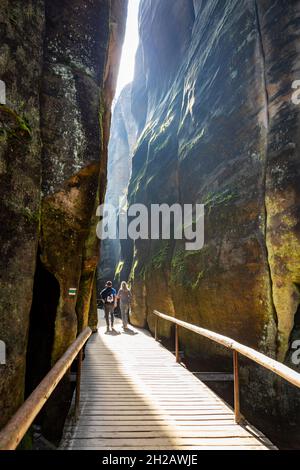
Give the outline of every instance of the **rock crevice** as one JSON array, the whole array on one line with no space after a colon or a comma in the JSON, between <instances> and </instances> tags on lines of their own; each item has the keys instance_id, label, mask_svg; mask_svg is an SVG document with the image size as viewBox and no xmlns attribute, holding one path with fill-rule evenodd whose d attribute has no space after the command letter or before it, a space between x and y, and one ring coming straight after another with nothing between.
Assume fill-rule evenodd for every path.
<instances>
[{"instance_id":1,"label":"rock crevice","mask_svg":"<svg viewBox=\"0 0 300 470\"><path fill-rule=\"evenodd\" d=\"M266 131L265 138L264 160L265 162L263 170L263 183L262 187L264 202L264 235L266 254L266 258L269 277L269 286L271 303L273 310L274 322L278 327L278 320L273 295L273 283L271 267L269 257L269 253L267 241L268 218L268 214L266 198L267 188L267 169L268 161L267 157L268 153L268 136L270 119L269 110L269 102L268 83L266 69L266 63L265 48L263 38L263 34L261 26L259 7L257 0L255 0L255 8L257 27L259 38L259 42L261 54L261 59L263 80L263 84L265 91L264 104L265 126ZM278 355L278 332L276 342L274 353L276 358Z\"/></svg>"}]
</instances>

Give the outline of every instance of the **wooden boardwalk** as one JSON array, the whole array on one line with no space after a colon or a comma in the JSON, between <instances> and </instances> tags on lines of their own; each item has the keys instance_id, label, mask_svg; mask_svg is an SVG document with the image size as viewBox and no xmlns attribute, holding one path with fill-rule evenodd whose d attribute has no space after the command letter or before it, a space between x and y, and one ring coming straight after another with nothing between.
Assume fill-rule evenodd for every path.
<instances>
[{"instance_id":1,"label":"wooden boardwalk","mask_svg":"<svg viewBox=\"0 0 300 470\"><path fill-rule=\"evenodd\" d=\"M182 366L176 363L173 355L153 339L149 333L143 330L133 329L134 334L106 334L102 319L98 333L94 334L88 343L82 370L81 405L80 417L76 423L70 414L67 420L60 449L132 450L145 449L149 450L188 449L246 449L274 449L271 443L258 431L249 425L241 426L235 424L233 411L204 384ZM121 332L121 326L117 323L116 330Z\"/></svg>"}]
</instances>

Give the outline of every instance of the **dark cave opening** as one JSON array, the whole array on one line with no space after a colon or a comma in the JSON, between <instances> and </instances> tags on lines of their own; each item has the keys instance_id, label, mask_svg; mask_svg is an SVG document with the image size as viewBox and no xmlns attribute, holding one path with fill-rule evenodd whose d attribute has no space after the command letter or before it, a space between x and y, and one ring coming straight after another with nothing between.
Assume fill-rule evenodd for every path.
<instances>
[{"instance_id":1,"label":"dark cave opening","mask_svg":"<svg viewBox=\"0 0 300 470\"><path fill-rule=\"evenodd\" d=\"M40 251L38 251L36 269L34 280L33 295L30 317L30 322L26 362L26 376L25 395L26 397L35 389L51 368L51 353L53 344L56 313L60 295L60 286L54 275L47 270L41 261L40 256Z\"/></svg>"},{"instance_id":2,"label":"dark cave opening","mask_svg":"<svg viewBox=\"0 0 300 470\"><path fill-rule=\"evenodd\" d=\"M55 329L55 323L60 295L60 287L59 283L53 274L49 272L41 261L40 250L38 250L36 268L34 280L33 295L30 317L26 363L25 392L26 399L31 393L40 383L50 370L52 366L51 361ZM32 448L36 450L44 450L55 449L59 443L61 438L66 417L69 411L74 389L74 385L69 372L62 379L34 421L34 425L29 432L32 440ZM76 370L76 364L69 368Z\"/></svg>"}]
</instances>

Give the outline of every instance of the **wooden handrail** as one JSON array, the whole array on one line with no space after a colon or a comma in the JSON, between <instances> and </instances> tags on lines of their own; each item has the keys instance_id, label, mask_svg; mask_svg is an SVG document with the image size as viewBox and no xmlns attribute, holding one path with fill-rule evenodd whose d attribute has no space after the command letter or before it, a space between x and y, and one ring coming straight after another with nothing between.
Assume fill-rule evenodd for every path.
<instances>
[{"instance_id":1,"label":"wooden handrail","mask_svg":"<svg viewBox=\"0 0 300 470\"><path fill-rule=\"evenodd\" d=\"M53 367L37 387L26 400L6 425L0 432L0 450L14 450L18 445L34 420L52 393L71 365L74 360L80 353L83 347L91 335L92 331L88 326L77 338Z\"/></svg>"},{"instance_id":2,"label":"wooden handrail","mask_svg":"<svg viewBox=\"0 0 300 470\"><path fill-rule=\"evenodd\" d=\"M230 338L200 327L187 323L183 321L164 314L155 310L154 314L161 318L171 322L220 344L229 349L234 350L283 378L294 385L300 388L300 373L297 372L281 363L259 352L236 341Z\"/></svg>"},{"instance_id":3,"label":"wooden handrail","mask_svg":"<svg viewBox=\"0 0 300 470\"><path fill-rule=\"evenodd\" d=\"M300 373L297 372L283 364L271 358L226 336L214 332L191 324L165 314L155 310L153 312L155 316L155 339L158 340L158 318L161 318L176 325L175 336L176 362L179 362L179 338L178 334L179 326L209 339L233 351L234 383L234 401L235 419L238 424L241 420L239 390L239 377L238 354L239 353L244 356L274 373L300 389Z\"/></svg>"}]
</instances>

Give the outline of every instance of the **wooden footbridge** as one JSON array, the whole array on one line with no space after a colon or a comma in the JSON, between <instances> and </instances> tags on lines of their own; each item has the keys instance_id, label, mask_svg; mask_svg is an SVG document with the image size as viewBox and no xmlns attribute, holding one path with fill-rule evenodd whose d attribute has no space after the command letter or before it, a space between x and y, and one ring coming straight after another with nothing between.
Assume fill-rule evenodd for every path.
<instances>
[{"instance_id":1,"label":"wooden footbridge","mask_svg":"<svg viewBox=\"0 0 300 470\"><path fill-rule=\"evenodd\" d=\"M116 324L116 331L108 333L101 322L97 333L91 336L91 330L86 328L66 352L0 433L0 449L15 449L45 403L76 357L78 361L77 384L72 408L66 423L60 449L106 450L213 449L260 450L275 449L271 442L259 431L242 419L239 406L238 354L243 355L284 378L295 386L300 387L300 374L254 350L223 336L173 318L155 311L156 318L155 339L147 331L130 327L131 331L121 332L121 326ZM233 410L201 381L180 364L178 336L178 328L185 328L225 346L233 351L235 405ZM174 323L176 327L175 346L176 352L175 357L157 341L157 322L162 320ZM85 351L85 358L82 363L82 349L89 338Z\"/></svg>"},{"instance_id":2,"label":"wooden footbridge","mask_svg":"<svg viewBox=\"0 0 300 470\"><path fill-rule=\"evenodd\" d=\"M93 335L86 348L82 374L80 414L78 420L70 417L66 424L64 436L61 446L64 449L120 449L124 450L147 449L259 449L272 448L272 444L259 432L248 425L242 426L236 424L233 411L205 385L190 372L174 360L174 355L157 342L145 330L133 329L131 334L105 334L106 329L104 325L99 328L98 334ZM118 324L115 330L122 330Z\"/></svg>"}]
</instances>

